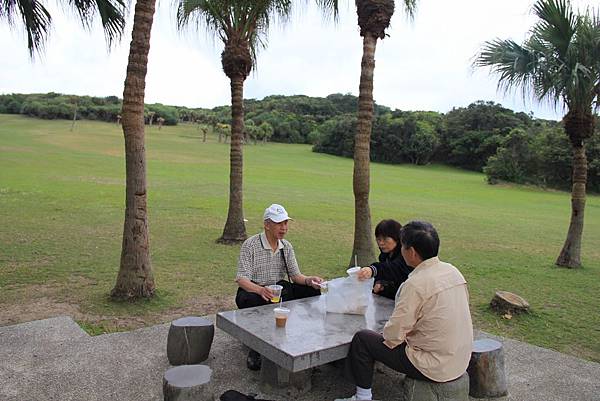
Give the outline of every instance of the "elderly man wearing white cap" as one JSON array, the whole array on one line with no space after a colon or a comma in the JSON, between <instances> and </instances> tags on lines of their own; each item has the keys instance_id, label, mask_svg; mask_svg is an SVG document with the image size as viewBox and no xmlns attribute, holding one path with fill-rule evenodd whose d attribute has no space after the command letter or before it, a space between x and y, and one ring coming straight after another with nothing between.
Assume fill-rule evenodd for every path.
<instances>
[{"instance_id":1,"label":"elderly man wearing white cap","mask_svg":"<svg viewBox=\"0 0 600 401\"><path fill-rule=\"evenodd\" d=\"M236 297L236 304L241 309L269 304L274 293L266 286L278 283L284 287L282 295L284 300L298 299L313 296L320 294L319 285L323 280L317 276L305 276L300 271L291 242L283 239L288 230L288 223L291 219L284 207L278 204L272 204L264 211L264 231L249 238L241 245L236 281L239 286ZM260 355L251 349L247 362L248 369L258 370L261 364Z\"/></svg>"}]
</instances>

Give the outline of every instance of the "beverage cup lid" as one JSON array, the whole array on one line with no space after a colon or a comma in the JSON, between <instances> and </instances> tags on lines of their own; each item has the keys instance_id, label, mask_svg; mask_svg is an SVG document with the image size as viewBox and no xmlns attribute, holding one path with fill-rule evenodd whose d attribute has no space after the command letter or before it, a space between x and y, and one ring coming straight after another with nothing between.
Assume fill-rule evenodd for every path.
<instances>
[{"instance_id":1,"label":"beverage cup lid","mask_svg":"<svg viewBox=\"0 0 600 401\"><path fill-rule=\"evenodd\" d=\"M353 267L346 270L347 274L352 277L357 275L359 271L361 268L357 266L355 267Z\"/></svg>"},{"instance_id":2,"label":"beverage cup lid","mask_svg":"<svg viewBox=\"0 0 600 401\"><path fill-rule=\"evenodd\" d=\"M280 285L274 284L276 285L270 285L266 287L269 288L269 289L277 291L277 290L281 290L284 288Z\"/></svg>"},{"instance_id":3,"label":"beverage cup lid","mask_svg":"<svg viewBox=\"0 0 600 401\"><path fill-rule=\"evenodd\" d=\"M287 315L290 313L290 309L283 307L278 307L274 309L274 311L276 314Z\"/></svg>"}]
</instances>

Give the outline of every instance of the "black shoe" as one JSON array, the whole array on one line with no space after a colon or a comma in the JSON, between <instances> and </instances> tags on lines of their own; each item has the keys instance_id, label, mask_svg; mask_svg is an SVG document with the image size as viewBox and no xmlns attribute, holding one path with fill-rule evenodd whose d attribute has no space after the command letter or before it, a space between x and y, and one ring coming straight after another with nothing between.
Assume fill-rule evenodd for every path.
<instances>
[{"instance_id":1,"label":"black shoe","mask_svg":"<svg viewBox=\"0 0 600 401\"><path fill-rule=\"evenodd\" d=\"M256 371L260 370L261 366L261 355L257 352L253 350L250 350L249 355L248 353L246 364L247 362L247 368L251 370Z\"/></svg>"}]
</instances>

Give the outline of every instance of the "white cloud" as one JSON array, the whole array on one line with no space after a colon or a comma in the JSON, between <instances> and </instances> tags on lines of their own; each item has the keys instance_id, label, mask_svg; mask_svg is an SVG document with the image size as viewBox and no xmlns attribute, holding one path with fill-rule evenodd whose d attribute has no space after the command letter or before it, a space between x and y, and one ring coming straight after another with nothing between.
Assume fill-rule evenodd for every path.
<instances>
[{"instance_id":1,"label":"white cloud","mask_svg":"<svg viewBox=\"0 0 600 401\"><path fill-rule=\"evenodd\" d=\"M452 0L420 1L414 21L408 21L403 14L400 0L386 39L377 43L374 96L377 103L406 110L432 110L445 112L456 106L465 106L476 100L492 100L518 111L534 111L535 115L547 118L561 118L551 108L540 106L531 101L524 103L519 93L506 95L496 90L496 81L484 70L473 71L469 64L483 42L498 37L522 41L534 20L529 12L532 2L520 0ZM257 70L246 80L245 98L260 98L273 94L304 94L312 96L324 96L336 92L357 94L363 38L359 36L353 2L343 2L338 25L325 21L312 4L298 11L286 27L274 26L269 37L268 48L259 53ZM99 96L122 95L131 31L131 16L124 39L108 53L100 27L95 26L91 33L83 31L73 15L66 16L54 7L53 12L55 26L43 56L33 61L29 59L24 36L18 31L8 29L5 23L0 27L0 46L4 55L0 61L0 93L56 92ZM207 37L205 32L180 34L176 32L170 1L158 5L152 35L146 89L146 101L195 107L211 107L229 103L229 82L221 69L220 60L221 44ZM573 1L579 7L594 4L590 1Z\"/></svg>"}]
</instances>

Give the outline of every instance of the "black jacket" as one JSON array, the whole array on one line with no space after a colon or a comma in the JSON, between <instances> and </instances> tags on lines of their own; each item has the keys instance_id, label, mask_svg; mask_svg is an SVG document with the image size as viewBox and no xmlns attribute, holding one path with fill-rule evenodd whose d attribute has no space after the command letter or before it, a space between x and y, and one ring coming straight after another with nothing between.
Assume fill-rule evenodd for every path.
<instances>
[{"instance_id":1,"label":"black jacket","mask_svg":"<svg viewBox=\"0 0 600 401\"><path fill-rule=\"evenodd\" d=\"M407 265L402 256L400 250L400 246L397 246L393 252L389 253L380 253L379 258L379 262L375 262L370 266L373 271L373 275L376 284L378 283L383 285L383 290L378 294L389 298L394 299L400 285L406 280L413 269Z\"/></svg>"}]
</instances>

